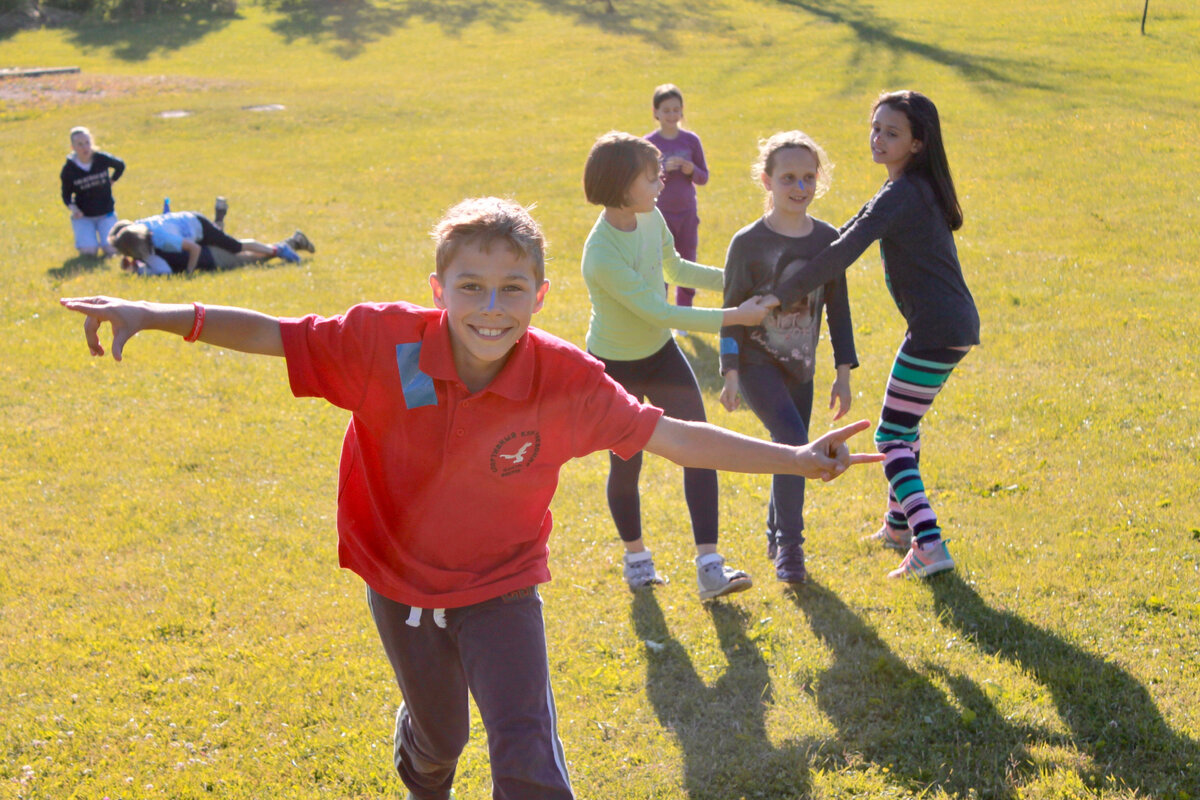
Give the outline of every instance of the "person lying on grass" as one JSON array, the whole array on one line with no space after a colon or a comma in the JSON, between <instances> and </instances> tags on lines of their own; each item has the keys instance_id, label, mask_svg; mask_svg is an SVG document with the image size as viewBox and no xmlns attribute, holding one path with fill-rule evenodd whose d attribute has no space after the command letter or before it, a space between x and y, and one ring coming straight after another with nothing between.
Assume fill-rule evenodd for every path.
<instances>
[{"instance_id":1,"label":"person lying on grass","mask_svg":"<svg viewBox=\"0 0 1200 800\"><path fill-rule=\"evenodd\" d=\"M547 296L542 233L526 209L511 201L484 197L451 208L434 229L436 271L430 275L434 309L401 302L356 304L341 316L280 319L243 308L137 302L107 297L67 298L61 305L85 315L84 330L90 352L101 357L100 325L112 325L111 355L119 362L132 335L154 329L238 351L284 357L293 394L322 398L352 413L343 446L338 492L339 559L368 585L368 604L403 697L395 725L394 763L412 798L442 800L450 795L455 769L469 734L468 690L475 699L487 734L495 796L531 800L572 798L551 689L538 584L549 581L547 542L551 527L550 503L565 461L610 448L627 459L643 449L687 466L772 474L788 472L831 481L852 465L878 461L881 455L848 453L847 439L870 426L865 420L828 433L806 446L792 447L761 441L703 423L677 421L634 399L605 373L603 364L569 343L529 326Z\"/></svg>"},{"instance_id":2,"label":"person lying on grass","mask_svg":"<svg viewBox=\"0 0 1200 800\"><path fill-rule=\"evenodd\" d=\"M290 263L299 263L301 259L296 250L316 251L309 239L298 229L292 236L273 245L268 245L254 239L237 239L227 234L206 217L196 212L172 212L144 218L135 221L121 220L114 225L108 236L109 244L124 256L142 263L143 267L138 268L139 274L170 274L175 270L165 259L171 254L185 255L183 271L189 274L202 267L201 261L205 247L222 249L232 254L254 254L266 258L278 257ZM210 253L206 269L214 269Z\"/></svg>"}]
</instances>

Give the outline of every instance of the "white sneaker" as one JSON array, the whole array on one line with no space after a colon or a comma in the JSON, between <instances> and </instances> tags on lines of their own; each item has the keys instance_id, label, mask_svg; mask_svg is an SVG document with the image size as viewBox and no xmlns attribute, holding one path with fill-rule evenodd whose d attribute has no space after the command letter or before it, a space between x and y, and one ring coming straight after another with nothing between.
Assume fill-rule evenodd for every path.
<instances>
[{"instance_id":1,"label":"white sneaker","mask_svg":"<svg viewBox=\"0 0 1200 800\"><path fill-rule=\"evenodd\" d=\"M668 582L667 578L658 574L655 569L650 551L644 551L637 553L626 553L624 557L623 576L631 590L636 590L664 584Z\"/></svg>"},{"instance_id":2,"label":"white sneaker","mask_svg":"<svg viewBox=\"0 0 1200 800\"><path fill-rule=\"evenodd\" d=\"M725 566L725 560L720 554L713 553L696 557L699 598L703 600L711 599L746 590L752 586L752 580L746 572Z\"/></svg>"}]
</instances>

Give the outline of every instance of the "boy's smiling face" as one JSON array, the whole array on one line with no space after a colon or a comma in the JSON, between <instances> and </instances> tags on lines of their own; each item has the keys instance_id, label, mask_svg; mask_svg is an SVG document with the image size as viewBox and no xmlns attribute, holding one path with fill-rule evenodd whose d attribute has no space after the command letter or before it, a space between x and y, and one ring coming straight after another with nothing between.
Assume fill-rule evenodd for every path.
<instances>
[{"instance_id":1,"label":"boy's smiling face","mask_svg":"<svg viewBox=\"0 0 1200 800\"><path fill-rule=\"evenodd\" d=\"M474 243L464 243L458 247L440 277L436 274L429 275L435 306L447 312L452 351L458 375L471 392L477 392L487 386L503 367L511 350L529 326L533 314L540 310L549 287L549 281L538 282L531 258L515 252L503 241L494 241L487 250Z\"/></svg>"}]
</instances>

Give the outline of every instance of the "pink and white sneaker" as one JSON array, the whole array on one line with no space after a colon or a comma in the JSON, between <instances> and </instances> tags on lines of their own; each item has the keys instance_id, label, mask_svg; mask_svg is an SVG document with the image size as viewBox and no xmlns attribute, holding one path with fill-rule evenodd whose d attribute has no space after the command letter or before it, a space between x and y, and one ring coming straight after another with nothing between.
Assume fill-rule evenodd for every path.
<instances>
[{"instance_id":1,"label":"pink and white sneaker","mask_svg":"<svg viewBox=\"0 0 1200 800\"><path fill-rule=\"evenodd\" d=\"M947 549L945 541L939 539L923 545L914 542L908 551L898 568L888 573L888 578L925 578L940 572L953 569L955 564Z\"/></svg>"}]
</instances>

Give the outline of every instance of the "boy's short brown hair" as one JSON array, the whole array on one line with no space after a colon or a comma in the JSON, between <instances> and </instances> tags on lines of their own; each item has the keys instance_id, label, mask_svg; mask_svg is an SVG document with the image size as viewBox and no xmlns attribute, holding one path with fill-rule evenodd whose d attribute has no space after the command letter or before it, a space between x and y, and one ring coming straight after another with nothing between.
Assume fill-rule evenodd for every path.
<instances>
[{"instance_id":1,"label":"boy's short brown hair","mask_svg":"<svg viewBox=\"0 0 1200 800\"><path fill-rule=\"evenodd\" d=\"M149 230L145 225L127 220L120 220L114 226L108 236L108 243L125 256L144 261L153 253L152 239Z\"/></svg>"},{"instance_id":2,"label":"boy's short brown hair","mask_svg":"<svg viewBox=\"0 0 1200 800\"><path fill-rule=\"evenodd\" d=\"M436 244L435 258L436 274L441 277L460 246L471 243L486 251L496 241L502 241L513 254L530 259L533 266L536 282L540 285L545 279L544 257L545 239L540 228L527 209L514 201L496 197L483 197L464 200L449 209L430 232Z\"/></svg>"},{"instance_id":3,"label":"boy's short brown hair","mask_svg":"<svg viewBox=\"0 0 1200 800\"><path fill-rule=\"evenodd\" d=\"M628 190L636 177L650 170L659 170L661 153L650 141L624 132L612 131L599 137L591 149L585 167L584 182L585 194L589 203L620 208L628 202Z\"/></svg>"}]
</instances>

